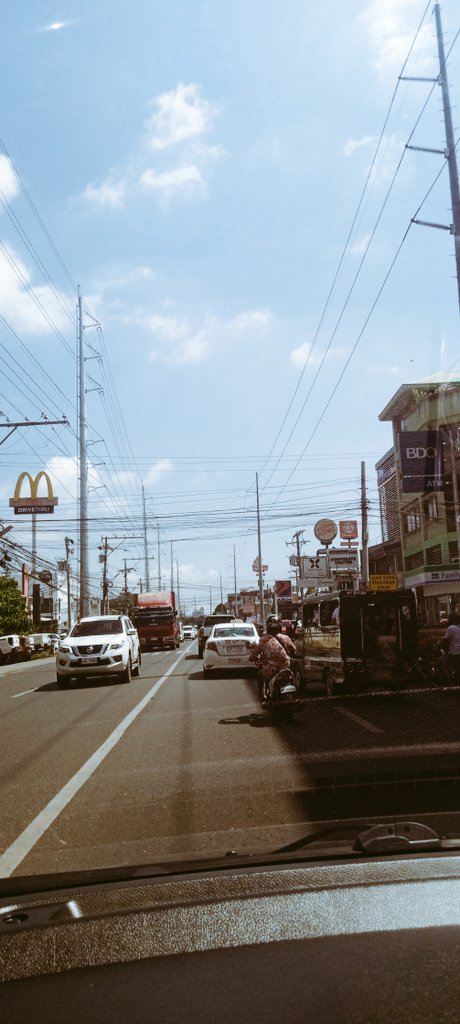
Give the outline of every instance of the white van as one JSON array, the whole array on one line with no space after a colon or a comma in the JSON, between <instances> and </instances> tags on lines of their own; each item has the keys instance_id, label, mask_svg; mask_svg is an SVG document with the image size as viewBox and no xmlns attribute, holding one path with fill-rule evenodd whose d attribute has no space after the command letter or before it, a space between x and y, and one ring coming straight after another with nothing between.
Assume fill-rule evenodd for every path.
<instances>
[{"instance_id":1,"label":"white van","mask_svg":"<svg viewBox=\"0 0 460 1024\"><path fill-rule=\"evenodd\" d=\"M11 635L0 636L0 655L9 655L20 648L20 642L18 634L9 634Z\"/></svg>"}]
</instances>

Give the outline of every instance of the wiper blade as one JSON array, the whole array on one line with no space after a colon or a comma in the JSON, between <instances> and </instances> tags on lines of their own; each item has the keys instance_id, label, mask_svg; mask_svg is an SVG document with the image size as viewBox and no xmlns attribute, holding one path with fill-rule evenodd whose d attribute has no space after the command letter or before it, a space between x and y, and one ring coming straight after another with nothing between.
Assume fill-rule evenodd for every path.
<instances>
[{"instance_id":1,"label":"wiper blade","mask_svg":"<svg viewBox=\"0 0 460 1024\"><path fill-rule=\"evenodd\" d=\"M422 823L409 821L385 824L374 826L360 833L357 837L355 845L356 849L371 855L412 852L423 850L434 850L442 848L442 841L438 834L430 827Z\"/></svg>"}]
</instances>

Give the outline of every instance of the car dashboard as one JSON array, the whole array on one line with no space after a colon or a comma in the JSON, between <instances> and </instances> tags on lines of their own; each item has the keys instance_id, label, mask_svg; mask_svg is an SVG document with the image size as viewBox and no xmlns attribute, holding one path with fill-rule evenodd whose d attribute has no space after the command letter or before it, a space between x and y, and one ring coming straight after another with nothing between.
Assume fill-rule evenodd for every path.
<instances>
[{"instance_id":1,"label":"car dashboard","mask_svg":"<svg viewBox=\"0 0 460 1024\"><path fill-rule=\"evenodd\" d=\"M454 853L426 854L400 856L307 861L226 868L81 886L3 899L0 911L0 1014L10 1024L27 1021L67 1024L78 1021L140 1024L156 1020L164 1022L262 1022L337 1021L364 1024L404 1020L434 1024L458 1021L460 990L460 857Z\"/></svg>"}]
</instances>

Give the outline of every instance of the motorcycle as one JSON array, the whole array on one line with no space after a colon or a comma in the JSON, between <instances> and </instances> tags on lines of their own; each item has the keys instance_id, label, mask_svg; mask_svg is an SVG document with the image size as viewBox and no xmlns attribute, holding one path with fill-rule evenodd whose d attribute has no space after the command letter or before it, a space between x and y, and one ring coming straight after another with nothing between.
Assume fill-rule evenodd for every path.
<instances>
[{"instance_id":1,"label":"motorcycle","mask_svg":"<svg viewBox=\"0 0 460 1024\"><path fill-rule=\"evenodd\" d=\"M299 699L295 675L291 668L283 668L276 671L267 681L263 677L260 657L256 654L254 659L258 672L258 686L259 698L263 709L268 711L280 720L290 721L294 713L302 708L304 702Z\"/></svg>"}]
</instances>

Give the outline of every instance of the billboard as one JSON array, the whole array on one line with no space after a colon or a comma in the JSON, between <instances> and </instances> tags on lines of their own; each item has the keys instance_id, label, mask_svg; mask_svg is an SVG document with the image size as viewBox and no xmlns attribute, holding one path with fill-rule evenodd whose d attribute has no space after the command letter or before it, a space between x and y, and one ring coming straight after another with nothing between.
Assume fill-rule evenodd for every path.
<instances>
[{"instance_id":1,"label":"billboard","mask_svg":"<svg viewBox=\"0 0 460 1024\"><path fill-rule=\"evenodd\" d=\"M291 580L285 580L281 581L277 580L279 581L275 581L275 591L277 599L279 605L283 603L290 603L292 599L292 595Z\"/></svg>"},{"instance_id":2,"label":"billboard","mask_svg":"<svg viewBox=\"0 0 460 1024\"><path fill-rule=\"evenodd\" d=\"M356 540L358 537L358 524L357 520L343 520L339 522L339 530L341 539L346 540Z\"/></svg>"},{"instance_id":3,"label":"billboard","mask_svg":"<svg viewBox=\"0 0 460 1024\"><path fill-rule=\"evenodd\" d=\"M441 431L437 430L404 431L398 435L400 460L403 493L424 493L445 490L444 461L444 456Z\"/></svg>"},{"instance_id":4,"label":"billboard","mask_svg":"<svg viewBox=\"0 0 460 1024\"><path fill-rule=\"evenodd\" d=\"M358 571L358 551L352 548L347 550L337 549L331 549L329 552L329 564L331 571L345 570Z\"/></svg>"},{"instance_id":5,"label":"billboard","mask_svg":"<svg viewBox=\"0 0 460 1024\"><path fill-rule=\"evenodd\" d=\"M14 497L9 499L9 505L14 508L15 515L20 514L54 514L54 508L58 503L58 498L54 497L51 481L48 473L42 470L33 478L29 472L25 471L20 474L16 483ZM38 496L38 488L42 478L45 482L47 487L47 497L43 498ZM30 497L26 498L21 497L22 484L27 478L30 490Z\"/></svg>"}]
</instances>

